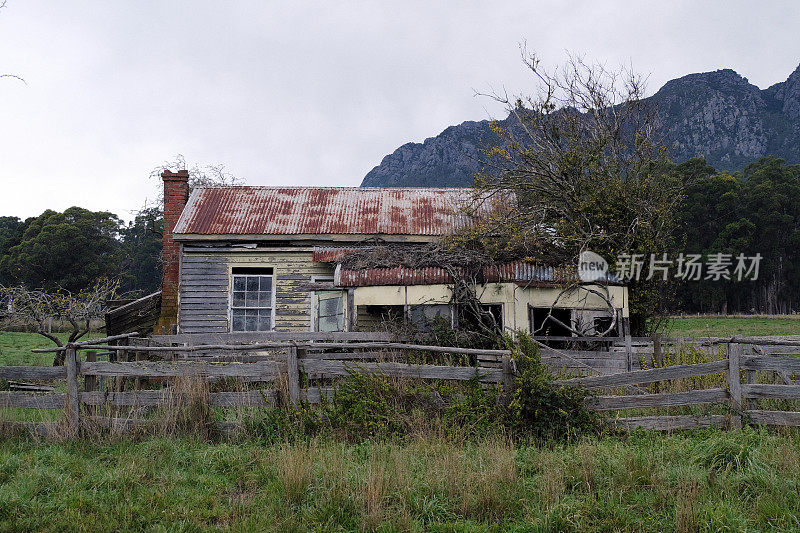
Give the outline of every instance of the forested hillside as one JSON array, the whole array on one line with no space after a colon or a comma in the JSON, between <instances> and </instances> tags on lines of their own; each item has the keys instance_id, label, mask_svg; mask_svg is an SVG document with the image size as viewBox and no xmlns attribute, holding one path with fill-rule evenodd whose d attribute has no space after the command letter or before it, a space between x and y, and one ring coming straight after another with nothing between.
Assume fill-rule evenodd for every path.
<instances>
[{"instance_id":1,"label":"forested hillside","mask_svg":"<svg viewBox=\"0 0 800 533\"><path fill-rule=\"evenodd\" d=\"M762 255L758 280L745 282L730 281L688 281L676 285L674 308L690 312L732 312L787 313L797 311L800 306L800 188L800 165L786 165L783 160L768 157L751 164L738 172L717 171L701 159L693 159L675 167L686 183L686 197L678 217L677 252L710 254L717 253L755 255Z\"/></svg>"}]
</instances>

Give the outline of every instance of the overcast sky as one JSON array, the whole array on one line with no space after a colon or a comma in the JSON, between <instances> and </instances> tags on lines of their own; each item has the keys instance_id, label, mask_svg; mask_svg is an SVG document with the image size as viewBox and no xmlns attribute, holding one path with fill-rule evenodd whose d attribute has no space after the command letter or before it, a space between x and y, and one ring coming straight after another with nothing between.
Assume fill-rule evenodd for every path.
<instances>
[{"instance_id":1,"label":"overcast sky","mask_svg":"<svg viewBox=\"0 0 800 533\"><path fill-rule=\"evenodd\" d=\"M156 165L181 153L190 164L220 164L252 185L295 185L358 186L366 173L400 145L436 135L449 125L504 115L498 106L474 93L494 86L520 93L533 85L519 57L518 44L524 40L550 64L562 62L568 49L614 66L624 63L649 76L650 94L668 80L693 72L732 68L762 88L783 80L800 64L800 2L702 1L646 1L410 2L335 2L80 0L65 1L9 0L0 13L0 72L22 76L27 83L0 77L0 215L35 216L47 208L62 210L72 205L114 212L124 218L155 196L155 183L147 177Z\"/></svg>"}]
</instances>

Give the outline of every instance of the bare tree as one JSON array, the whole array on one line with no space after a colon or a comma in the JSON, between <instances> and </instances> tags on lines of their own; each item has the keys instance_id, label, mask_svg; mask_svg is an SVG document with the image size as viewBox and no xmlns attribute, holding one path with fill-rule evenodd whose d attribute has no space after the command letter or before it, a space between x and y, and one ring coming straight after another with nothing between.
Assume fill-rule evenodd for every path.
<instances>
[{"instance_id":1,"label":"bare tree","mask_svg":"<svg viewBox=\"0 0 800 533\"><path fill-rule=\"evenodd\" d=\"M487 232L473 231L472 237L498 249L492 242L517 243L517 253L550 264L576 264L580 253L590 249L613 261L617 254L662 252L670 249L676 209L683 198L683 183L670 173L666 150L659 140L656 114L645 97L645 80L629 68L610 69L603 64L587 62L583 57L571 55L561 67L548 70L543 67L538 56L521 45L523 63L532 73L536 88L533 95L511 97L505 92L487 95L506 105L512 118L504 124L494 123L493 128L503 142L487 151L487 170L476 179L476 203L484 202L498 195L514 196L514 206L493 211ZM631 286L633 311L640 319L636 325L641 332L657 307L652 284L633 284Z\"/></svg>"},{"instance_id":2,"label":"bare tree","mask_svg":"<svg viewBox=\"0 0 800 533\"><path fill-rule=\"evenodd\" d=\"M211 165L202 166L195 164L190 167L187 163L185 157L181 154L177 154L172 161L165 161L153 168L149 175L150 179L156 180L160 185L161 181L161 173L166 170L174 171L183 170L188 170L189 174L189 190L199 187L224 187L240 185L244 183L242 179L237 177L228 171L223 164ZM159 192L157 197L156 204L160 209L163 205L163 189L159 188ZM144 211L149 206L145 205L141 211Z\"/></svg>"},{"instance_id":3,"label":"bare tree","mask_svg":"<svg viewBox=\"0 0 800 533\"><path fill-rule=\"evenodd\" d=\"M71 328L67 343L75 342L89 332L92 320L102 318L107 300L115 297L119 282L101 278L90 288L75 293L62 289L51 292L29 289L22 285L13 287L0 287L0 301L10 317L15 318L25 323L35 325L38 333L54 342L59 347L64 346L60 339L50 331L49 325L53 320L64 321L70 324ZM60 366L64 361L64 351L56 352L53 365Z\"/></svg>"}]
</instances>

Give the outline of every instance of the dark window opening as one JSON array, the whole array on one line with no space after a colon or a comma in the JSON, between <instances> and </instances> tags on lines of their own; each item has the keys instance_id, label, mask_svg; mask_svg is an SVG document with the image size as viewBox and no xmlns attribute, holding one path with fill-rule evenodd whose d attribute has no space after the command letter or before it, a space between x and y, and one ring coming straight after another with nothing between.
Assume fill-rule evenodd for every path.
<instances>
[{"instance_id":1,"label":"dark window opening","mask_svg":"<svg viewBox=\"0 0 800 533\"><path fill-rule=\"evenodd\" d=\"M571 326L571 309L557 309L529 307L529 319L531 334L537 336L573 336L568 326ZM564 324L560 324L559 321Z\"/></svg>"},{"instance_id":2,"label":"dark window opening","mask_svg":"<svg viewBox=\"0 0 800 533\"><path fill-rule=\"evenodd\" d=\"M415 305L410 307L410 320L416 326L419 331L427 333L433 330L434 323L443 321L449 325L452 325L452 316L450 304L428 304L426 305Z\"/></svg>"},{"instance_id":3,"label":"dark window opening","mask_svg":"<svg viewBox=\"0 0 800 533\"><path fill-rule=\"evenodd\" d=\"M485 315L483 318L485 323L486 321L490 327L502 332L503 328L502 304L484 304L481 306Z\"/></svg>"},{"instance_id":4,"label":"dark window opening","mask_svg":"<svg viewBox=\"0 0 800 533\"><path fill-rule=\"evenodd\" d=\"M360 305L355 308L357 327L359 331L395 331L403 325L405 320L404 309L404 305Z\"/></svg>"},{"instance_id":5,"label":"dark window opening","mask_svg":"<svg viewBox=\"0 0 800 533\"><path fill-rule=\"evenodd\" d=\"M613 321L613 317L595 317L593 321L594 335L600 335L607 331L611 326ZM618 337L618 324L615 324L613 328L603 336L610 337Z\"/></svg>"},{"instance_id":6,"label":"dark window opening","mask_svg":"<svg viewBox=\"0 0 800 533\"><path fill-rule=\"evenodd\" d=\"M490 331L498 333L502 333L503 329L503 304L481 304L479 310L467 305L459 305L457 309L458 313L454 320L454 325L460 330L478 332L485 334Z\"/></svg>"}]
</instances>

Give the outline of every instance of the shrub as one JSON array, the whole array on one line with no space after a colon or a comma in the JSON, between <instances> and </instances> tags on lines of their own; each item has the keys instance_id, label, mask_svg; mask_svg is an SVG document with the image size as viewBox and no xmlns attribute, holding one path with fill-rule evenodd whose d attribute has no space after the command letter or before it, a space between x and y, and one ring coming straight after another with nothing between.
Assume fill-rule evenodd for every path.
<instances>
[{"instance_id":1,"label":"shrub","mask_svg":"<svg viewBox=\"0 0 800 533\"><path fill-rule=\"evenodd\" d=\"M527 334L519 331L516 343L508 343L513 352L517 375L512 389L508 394L505 423L514 434L519 437L550 438L563 439L589 432L596 431L599 427L599 419L596 414L585 408L584 402L588 394L584 388L560 385L554 382L553 376L541 361L538 347Z\"/></svg>"},{"instance_id":2,"label":"shrub","mask_svg":"<svg viewBox=\"0 0 800 533\"><path fill-rule=\"evenodd\" d=\"M497 389L492 387L485 390L477 380L461 383L432 383L415 380L396 380L373 374L354 373L339 382L332 403L324 408L331 428L351 440L401 438L411 435L434 434L457 439L480 437L502 430L502 407L498 402Z\"/></svg>"},{"instance_id":3,"label":"shrub","mask_svg":"<svg viewBox=\"0 0 800 533\"><path fill-rule=\"evenodd\" d=\"M538 347L525 333L519 333L517 340L505 339L514 356L517 376L511 389L498 391L497 387L487 387L475 380L463 383L429 383L412 380L389 380L385 376L363 373L354 373L338 383L333 402L324 409L332 428L350 439L388 438L403 437L414 432L436 432L450 438L479 438L489 434L507 431L518 438L565 439L599 429L599 417L583 405L588 394L584 388L558 385L540 358Z\"/></svg>"},{"instance_id":4,"label":"shrub","mask_svg":"<svg viewBox=\"0 0 800 533\"><path fill-rule=\"evenodd\" d=\"M323 431L323 421L321 412L317 409L313 408L307 403L302 403L296 406L286 406L282 408L260 408L248 410L242 419L245 435L262 441L267 444L286 442L293 442L307 438L316 436Z\"/></svg>"},{"instance_id":5,"label":"shrub","mask_svg":"<svg viewBox=\"0 0 800 533\"><path fill-rule=\"evenodd\" d=\"M461 394L454 394L450 404L444 409L443 418L443 424L447 434L453 436L461 436L466 438L483 437L497 432L503 429L503 407L500 403L497 388L491 387L484 390L476 378L466 383Z\"/></svg>"},{"instance_id":6,"label":"shrub","mask_svg":"<svg viewBox=\"0 0 800 533\"><path fill-rule=\"evenodd\" d=\"M340 381L335 391L332 404L328 406L327 413L332 428L343 430L349 438L358 438L399 436L405 433L400 416L403 391L384 377L365 373L353 373L345 379Z\"/></svg>"}]
</instances>

